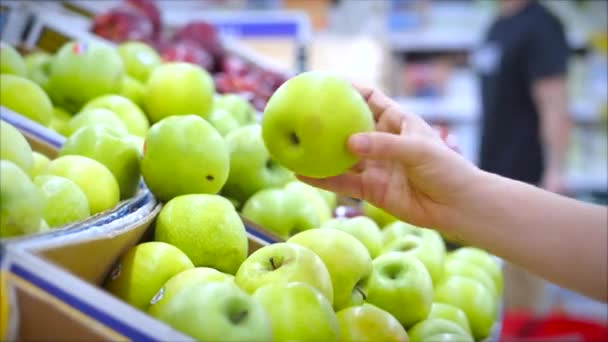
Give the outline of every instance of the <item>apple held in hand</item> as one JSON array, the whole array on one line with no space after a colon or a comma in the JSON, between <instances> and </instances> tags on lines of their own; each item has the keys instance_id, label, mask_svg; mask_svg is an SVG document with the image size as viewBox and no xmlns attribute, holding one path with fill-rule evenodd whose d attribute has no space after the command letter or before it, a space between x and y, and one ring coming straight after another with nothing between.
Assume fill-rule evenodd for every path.
<instances>
[{"instance_id":1,"label":"apple held in hand","mask_svg":"<svg viewBox=\"0 0 608 342\"><path fill-rule=\"evenodd\" d=\"M271 155L284 166L298 174L319 178L332 176L345 172L359 160L347 150L347 139L354 133L370 131L374 129L373 115L361 95L345 80L322 71L309 71L294 77L280 86L269 100L262 119L263 135L264 141Z\"/></svg>"},{"instance_id":2,"label":"apple held in hand","mask_svg":"<svg viewBox=\"0 0 608 342\"><path fill-rule=\"evenodd\" d=\"M367 302L373 304L390 313L406 328L426 318L430 312L433 300L433 286L431 278L426 268L417 258L397 252L392 252L381 255L373 260L373 271L367 283Z\"/></svg>"},{"instance_id":3,"label":"apple held in hand","mask_svg":"<svg viewBox=\"0 0 608 342\"><path fill-rule=\"evenodd\" d=\"M332 228L341 230L351 235L359 240L367 249L371 257L374 258L379 255L382 247L382 236L380 230L374 221L363 216L345 219L335 218L323 224L322 228Z\"/></svg>"},{"instance_id":4,"label":"apple held in hand","mask_svg":"<svg viewBox=\"0 0 608 342\"><path fill-rule=\"evenodd\" d=\"M153 123L161 120L166 117L174 115L185 115L194 114L206 119L212 110L213 100L213 96L215 91L213 81L209 73L200 67L193 64L182 62L164 63L155 69L150 76L146 85L145 93L143 102L146 112Z\"/></svg>"},{"instance_id":5,"label":"apple held in hand","mask_svg":"<svg viewBox=\"0 0 608 342\"><path fill-rule=\"evenodd\" d=\"M400 322L389 313L369 303L358 306L351 306L336 313L340 328L340 335L339 340L346 342L407 342L409 339L406 330L401 326Z\"/></svg>"},{"instance_id":6,"label":"apple held in hand","mask_svg":"<svg viewBox=\"0 0 608 342\"><path fill-rule=\"evenodd\" d=\"M457 324L448 320L437 318L429 318L417 323L408 330L408 334L410 338L410 342L436 342L450 341L455 337L454 341L473 342L473 338Z\"/></svg>"},{"instance_id":7,"label":"apple held in hand","mask_svg":"<svg viewBox=\"0 0 608 342\"><path fill-rule=\"evenodd\" d=\"M83 108L83 111L91 109L108 109L116 114L126 126L128 133L139 136L145 137L146 134L149 128L149 123L147 117L139 107L129 99L119 95L104 95L87 102Z\"/></svg>"},{"instance_id":8,"label":"apple held in hand","mask_svg":"<svg viewBox=\"0 0 608 342\"><path fill-rule=\"evenodd\" d=\"M73 112L78 111L88 101L101 95L115 93L120 91L124 74L124 67L121 59L115 48L105 43L89 42L70 42L63 45L55 55L53 59L48 85L49 92L54 103Z\"/></svg>"},{"instance_id":9,"label":"apple held in hand","mask_svg":"<svg viewBox=\"0 0 608 342\"><path fill-rule=\"evenodd\" d=\"M20 76L5 74L0 74L0 105L5 107L45 126L49 124L52 118L53 106L49 98L39 85L30 80Z\"/></svg>"},{"instance_id":10,"label":"apple held in hand","mask_svg":"<svg viewBox=\"0 0 608 342\"><path fill-rule=\"evenodd\" d=\"M354 304L360 304L365 300L365 291L364 285L372 270L372 260L364 245L352 236L340 230L320 229L312 229L297 234L290 238L287 242L297 244L309 248L322 259L330 274L334 297L333 304L334 309L338 310Z\"/></svg>"},{"instance_id":11,"label":"apple held in hand","mask_svg":"<svg viewBox=\"0 0 608 342\"><path fill-rule=\"evenodd\" d=\"M428 319L433 319L437 318L446 320L451 321L459 325L466 333L470 335L471 331L469 323L466 314L459 308L449 304L436 302L432 304L431 310L427 318Z\"/></svg>"},{"instance_id":12,"label":"apple held in hand","mask_svg":"<svg viewBox=\"0 0 608 342\"><path fill-rule=\"evenodd\" d=\"M0 119L0 159L10 161L14 163L24 171L24 172L29 173L32 168L34 163L32 150L23 134L12 125Z\"/></svg>"},{"instance_id":13,"label":"apple held in hand","mask_svg":"<svg viewBox=\"0 0 608 342\"><path fill-rule=\"evenodd\" d=\"M128 132L126 126L117 114L110 110L102 108L93 108L91 109L87 109L80 112L71 118L64 130L64 135L68 137L75 133L79 129L87 126L96 125L105 125L122 134L127 134Z\"/></svg>"},{"instance_id":14,"label":"apple held in hand","mask_svg":"<svg viewBox=\"0 0 608 342\"><path fill-rule=\"evenodd\" d=\"M292 172L282 167L271 158L262 140L261 133L261 128L257 123L239 128L228 135L225 140L230 154L230 169L228 178L222 190L222 194L235 199L240 202L244 202L252 196L256 192L266 188L281 187L294 178Z\"/></svg>"},{"instance_id":15,"label":"apple held in hand","mask_svg":"<svg viewBox=\"0 0 608 342\"><path fill-rule=\"evenodd\" d=\"M212 282L204 284L197 284L180 289L170 297L162 298L150 305L148 313L152 316L166 323L172 327L200 341L257 341L264 342L273 340L271 321L263 306L231 282Z\"/></svg>"},{"instance_id":16,"label":"apple held in hand","mask_svg":"<svg viewBox=\"0 0 608 342\"><path fill-rule=\"evenodd\" d=\"M39 230L44 202L43 196L24 171L11 161L7 160L0 160L0 191L1 195L0 208L0 237L9 237L34 233Z\"/></svg>"},{"instance_id":17,"label":"apple held in hand","mask_svg":"<svg viewBox=\"0 0 608 342\"><path fill-rule=\"evenodd\" d=\"M337 341L339 336L339 323L329 301L320 291L307 283L297 282L271 283L263 286L256 290L252 298L262 304L269 316L272 324L273 340L278 342L297 341Z\"/></svg>"},{"instance_id":18,"label":"apple held in hand","mask_svg":"<svg viewBox=\"0 0 608 342\"><path fill-rule=\"evenodd\" d=\"M146 183L154 195L162 201L168 201L174 197L186 194L200 193L215 194L222 188L228 178L230 159L226 143L219 133L205 120L195 115L169 117L153 125L148 132L145 141L145 151L141 165L141 170Z\"/></svg>"},{"instance_id":19,"label":"apple held in hand","mask_svg":"<svg viewBox=\"0 0 608 342\"><path fill-rule=\"evenodd\" d=\"M455 250L447 256L447 260L456 259L464 261L478 266L487 272L493 280L496 286L497 291L496 294L501 296L503 292L503 276L501 267L496 257L481 249L472 247L463 247Z\"/></svg>"},{"instance_id":20,"label":"apple held in hand","mask_svg":"<svg viewBox=\"0 0 608 342\"><path fill-rule=\"evenodd\" d=\"M321 294L325 297L330 305L334 298L330 274L322 259L310 249L294 243L277 243L259 248L245 260L239 268L235 276L235 283L247 292L252 293L264 285L275 283L304 282L319 290Z\"/></svg>"},{"instance_id":21,"label":"apple held in hand","mask_svg":"<svg viewBox=\"0 0 608 342\"><path fill-rule=\"evenodd\" d=\"M90 214L89 204L86 196L82 190L73 182L67 178L50 175L42 175L34 178L34 183L40 190L44 197L43 214L43 218L50 227L55 228L87 218Z\"/></svg>"},{"instance_id":22,"label":"apple held in hand","mask_svg":"<svg viewBox=\"0 0 608 342\"><path fill-rule=\"evenodd\" d=\"M212 267L226 273L234 274L248 254L248 243L245 228L237 212L228 200L218 195L192 194L175 197L163 207L157 219L155 234L155 240L169 243L181 249L191 259L195 266L203 266Z\"/></svg>"},{"instance_id":23,"label":"apple held in hand","mask_svg":"<svg viewBox=\"0 0 608 342\"><path fill-rule=\"evenodd\" d=\"M142 42L132 41L126 42L119 45L117 50L123 62L127 74L141 82L146 82L154 69L161 64L161 59L157 52L150 46Z\"/></svg>"},{"instance_id":24,"label":"apple held in hand","mask_svg":"<svg viewBox=\"0 0 608 342\"><path fill-rule=\"evenodd\" d=\"M438 283L443 275L444 269L445 249L438 249L431 243L422 239L421 237L413 235L406 235L396 239L382 250L382 253L387 253L392 251L402 253L405 255L410 255L420 260L424 265L428 271L434 284Z\"/></svg>"},{"instance_id":25,"label":"apple held in hand","mask_svg":"<svg viewBox=\"0 0 608 342\"><path fill-rule=\"evenodd\" d=\"M0 74L11 74L23 77L26 77L27 73L26 65L22 56L10 45L4 42L0 41Z\"/></svg>"},{"instance_id":26,"label":"apple held in hand","mask_svg":"<svg viewBox=\"0 0 608 342\"><path fill-rule=\"evenodd\" d=\"M489 290L478 281L470 278L459 276L451 276L438 285L435 290L435 300L436 302L449 304L459 308L465 312L470 325L473 337L477 340L485 339L489 335L494 324L497 318L497 305L496 300L490 290Z\"/></svg>"}]
</instances>

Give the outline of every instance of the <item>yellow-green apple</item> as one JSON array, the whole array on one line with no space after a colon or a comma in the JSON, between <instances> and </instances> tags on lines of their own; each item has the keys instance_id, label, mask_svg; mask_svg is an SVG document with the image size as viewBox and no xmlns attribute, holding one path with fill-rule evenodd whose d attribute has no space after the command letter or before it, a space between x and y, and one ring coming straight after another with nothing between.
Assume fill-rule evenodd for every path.
<instances>
[{"instance_id":1,"label":"yellow-green apple","mask_svg":"<svg viewBox=\"0 0 608 342\"><path fill-rule=\"evenodd\" d=\"M283 189L269 188L257 192L246 201L242 209L242 215L249 220L265 229L273 232L284 239L301 231L319 227L321 223L316 207L296 193L291 192L287 192Z\"/></svg>"},{"instance_id":2,"label":"yellow-green apple","mask_svg":"<svg viewBox=\"0 0 608 342\"><path fill-rule=\"evenodd\" d=\"M340 230L326 229L311 229L292 236L287 242L297 244L309 248L322 259L329 272L333 289L333 306L336 311L351 305L362 304L365 298L365 290L364 285L372 270L372 260L364 245L352 236Z\"/></svg>"},{"instance_id":3,"label":"yellow-green apple","mask_svg":"<svg viewBox=\"0 0 608 342\"><path fill-rule=\"evenodd\" d=\"M383 248L394 242L397 238L411 234L415 231L421 229L406 222L400 221L395 221L383 227L380 225L382 237L382 242Z\"/></svg>"},{"instance_id":4,"label":"yellow-green apple","mask_svg":"<svg viewBox=\"0 0 608 342\"><path fill-rule=\"evenodd\" d=\"M489 335L497 317L497 302L490 290L478 281L474 279L455 275L446 279L435 288L435 301L452 305L457 307L464 311L470 324L472 335L477 341L485 338Z\"/></svg>"},{"instance_id":5,"label":"yellow-green apple","mask_svg":"<svg viewBox=\"0 0 608 342\"><path fill-rule=\"evenodd\" d=\"M50 175L41 175L33 179L34 183L40 190L44 197L44 201L42 215L43 218L51 228L55 228L87 218L90 214L89 204L86 196L77 184L67 178Z\"/></svg>"},{"instance_id":6,"label":"yellow-green apple","mask_svg":"<svg viewBox=\"0 0 608 342\"><path fill-rule=\"evenodd\" d=\"M146 82L149 76L154 69L161 64L161 59L158 53L150 46L142 42L134 41L130 41L119 44L117 50L123 62L126 73L135 79L141 82Z\"/></svg>"},{"instance_id":7,"label":"yellow-green apple","mask_svg":"<svg viewBox=\"0 0 608 342\"><path fill-rule=\"evenodd\" d=\"M369 217L377 223L380 228L384 228L385 226L398 220L397 218L388 213L382 209L377 207L366 201L361 201L361 211L365 216Z\"/></svg>"},{"instance_id":8,"label":"yellow-green apple","mask_svg":"<svg viewBox=\"0 0 608 342\"><path fill-rule=\"evenodd\" d=\"M407 342L409 339L406 331L401 325L399 321L386 311L368 303L365 303L359 306L352 306L341 310L336 313L340 328L339 341L350 342Z\"/></svg>"},{"instance_id":9,"label":"yellow-green apple","mask_svg":"<svg viewBox=\"0 0 608 342\"><path fill-rule=\"evenodd\" d=\"M143 111L134 103L129 99L119 95L109 94L111 95L103 95L93 99L85 104L82 110L96 109L100 108L107 109L115 113L124 123L127 129L128 133L135 135L144 137L149 129L149 123L147 118Z\"/></svg>"},{"instance_id":10,"label":"yellow-green apple","mask_svg":"<svg viewBox=\"0 0 608 342\"><path fill-rule=\"evenodd\" d=\"M213 268L207 267L195 267L184 270L178 273L165 282L157 294L152 299L152 303L164 299L170 298L181 289L187 287L198 284L203 284L211 282L226 281L234 282L234 277L233 275L221 272Z\"/></svg>"},{"instance_id":11,"label":"yellow-green apple","mask_svg":"<svg viewBox=\"0 0 608 342\"><path fill-rule=\"evenodd\" d=\"M452 258L445 262L443 278L448 278L455 275L472 278L478 281L484 285L491 292L494 297L498 297L498 290L495 284L490 275L477 265L466 261L455 258Z\"/></svg>"},{"instance_id":12,"label":"yellow-green apple","mask_svg":"<svg viewBox=\"0 0 608 342\"><path fill-rule=\"evenodd\" d=\"M207 120L211 123L222 136L226 137L230 133L238 129L241 125L236 118L233 117L227 110L220 108L213 108ZM261 134L260 139L261 141Z\"/></svg>"},{"instance_id":13,"label":"yellow-green apple","mask_svg":"<svg viewBox=\"0 0 608 342\"><path fill-rule=\"evenodd\" d=\"M273 157L283 165L298 174L317 178L333 176L344 172L359 160L347 150L347 139L354 133L370 131L374 129L374 120L371 112L362 96L344 79L322 71L310 71L299 74L281 85L269 99L262 118L262 132L265 144Z\"/></svg>"},{"instance_id":14,"label":"yellow-green apple","mask_svg":"<svg viewBox=\"0 0 608 342\"><path fill-rule=\"evenodd\" d=\"M192 114L197 115L203 118L207 118L211 112L215 90L213 80L207 71L197 65L183 62L169 62L161 65L154 69L147 82L143 101L145 110L152 122L157 122L168 116L177 115L187 115Z\"/></svg>"},{"instance_id":15,"label":"yellow-green apple","mask_svg":"<svg viewBox=\"0 0 608 342\"><path fill-rule=\"evenodd\" d=\"M49 92L54 104L73 112L77 112L88 101L101 95L120 92L124 74L124 67L121 59L116 49L106 43L93 42L73 41L64 44L54 56L52 62L48 85Z\"/></svg>"},{"instance_id":16,"label":"yellow-green apple","mask_svg":"<svg viewBox=\"0 0 608 342\"><path fill-rule=\"evenodd\" d=\"M503 291L503 276L501 267L496 257L481 249L472 247L463 247L455 250L448 254L447 259L459 259L478 266L485 270L491 277L496 285L497 295L501 295Z\"/></svg>"},{"instance_id":17,"label":"yellow-green apple","mask_svg":"<svg viewBox=\"0 0 608 342\"><path fill-rule=\"evenodd\" d=\"M12 125L0 119L0 159L11 161L21 168L24 172L29 173L32 168L34 163L32 150L23 134Z\"/></svg>"},{"instance_id":18,"label":"yellow-green apple","mask_svg":"<svg viewBox=\"0 0 608 342\"><path fill-rule=\"evenodd\" d=\"M183 271L194 267L191 261L179 248L163 242L152 241L138 244L130 249L121 257L104 285L107 290L114 295L141 310L146 310L155 294L171 277Z\"/></svg>"},{"instance_id":19,"label":"yellow-green apple","mask_svg":"<svg viewBox=\"0 0 608 342\"><path fill-rule=\"evenodd\" d=\"M346 218L335 218L330 220L323 224L322 228L332 228L341 230L351 235L359 240L367 249L372 259L379 255L382 247L382 237L380 229L374 221L364 216L358 216L360 217Z\"/></svg>"},{"instance_id":20,"label":"yellow-green apple","mask_svg":"<svg viewBox=\"0 0 608 342\"><path fill-rule=\"evenodd\" d=\"M66 136L68 135L68 129L69 123L73 116L65 110L59 107L54 107L52 117L48 127L60 134Z\"/></svg>"},{"instance_id":21,"label":"yellow-green apple","mask_svg":"<svg viewBox=\"0 0 608 342\"><path fill-rule=\"evenodd\" d=\"M393 251L412 256L420 260L424 264L430 275L432 280L435 285L440 281L444 271L445 250L435 248L434 244L428 241L425 241L422 237L409 234L398 238L397 238L383 249L381 253L385 253Z\"/></svg>"},{"instance_id":22,"label":"yellow-green apple","mask_svg":"<svg viewBox=\"0 0 608 342\"><path fill-rule=\"evenodd\" d=\"M27 73L27 69L23 58L15 48L8 44L4 42L0 41L0 74L11 74L19 76L26 77Z\"/></svg>"},{"instance_id":23,"label":"yellow-green apple","mask_svg":"<svg viewBox=\"0 0 608 342\"><path fill-rule=\"evenodd\" d=\"M142 137L130 134L127 134L125 137L126 140L135 146L140 155L140 157L143 157L145 141Z\"/></svg>"},{"instance_id":24,"label":"yellow-green apple","mask_svg":"<svg viewBox=\"0 0 608 342\"><path fill-rule=\"evenodd\" d=\"M196 115L185 115L168 117L153 125L148 132L145 141L145 150L141 165L142 173L146 183L155 196L162 201L167 201L176 196L194 193L216 194L222 188L228 178L230 161L228 149L224 140L221 136L208 122Z\"/></svg>"},{"instance_id":25,"label":"yellow-green apple","mask_svg":"<svg viewBox=\"0 0 608 342\"><path fill-rule=\"evenodd\" d=\"M47 90L50 67L52 60L52 56L45 52L36 52L25 56L24 59L27 71L27 77L31 80L38 84L43 90Z\"/></svg>"},{"instance_id":26,"label":"yellow-green apple","mask_svg":"<svg viewBox=\"0 0 608 342\"><path fill-rule=\"evenodd\" d=\"M337 194L333 192L318 188L316 188L318 192L319 192L326 202L328 206L332 211L336 208L337 204Z\"/></svg>"},{"instance_id":27,"label":"yellow-green apple","mask_svg":"<svg viewBox=\"0 0 608 342\"><path fill-rule=\"evenodd\" d=\"M33 159L33 163L32 167L29 172L29 176L33 179L37 176L44 172L46 168L50 162L50 159L46 156L36 151L33 151L32 155Z\"/></svg>"},{"instance_id":28,"label":"yellow-green apple","mask_svg":"<svg viewBox=\"0 0 608 342\"><path fill-rule=\"evenodd\" d=\"M86 195L89 205L90 213L93 215L111 208L118 203L120 194L118 182L106 166L95 160L87 157L75 155L65 155L57 158L51 161L46 169L45 174L60 176L70 179L80 187Z\"/></svg>"},{"instance_id":29,"label":"yellow-green apple","mask_svg":"<svg viewBox=\"0 0 608 342\"><path fill-rule=\"evenodd\" d=\"M42 217L43 197L39 190L28 176L21 168L11 161L2 159L0 162L0 237L8 237L36 233L39 229Z\"/></svg>"},{"instance_id":30,"label":"yellow-green apple","mask_svg":"<svg viewBox=\"0 0 608 342\"><path fill-rule=\"evenodd\" d=\"M464 335L457 333L441 333L433 335L432 335L428 337L425 341L434 342L474 342L473 338L469 335Z\"/></svg>"},{"instance_id":31,"label":"yellow-green apple","mask_svg":"<svg viewBox=\"0 0 608 342\"><path fill-rule=\"evenodd\" d=\"M215 99L213 104L214 108L222 109L228 112L241 126L256 123L255 110L253 107L244 97L234 94L225 94L223 95L218 95Z\"/></svg>"},{"instance_id":32,"label":"yellow-green apple","mask_svg":"<svg viewBox=\"0 0 608 342\"><path fill-rule=\"evenodd\" d=\"M294 243L276 243L259 248L245 260L239 268L235 276L235 283L247 292L252 293L264 285L274 283L304 282L319 290L322 295L326 298L329 304L333 303L333 292L330 274L322 259L310 249Z\"/></svg>"},{"instance_id":33,"label":"yellow-green apple","mask_svg":"<svg viewBox=\"0 0 608 342\"><path fill-rule=\"evenodd\" d=\"M272 325L273 341L281 342L294 341L337 341L339 336L339 323L330 303L324 295L316 288L306 283L300 282L290 282L288 283L272 283L262 286L255 291L253 298L261 304L269 315Z\"/></svg>"},{"instance_id":34,"label":"yellow-green apple","mask_svg":"<svg viewBox=\"0 0 608 342\"><path fill-rule=\"evenodd\" d=\"M64 130L65 136L69 137L79 129L91 125L106 125L123 134L127 134L128 132L126 125L124 123L116 113L110 110L102 108L94 108L81 111L71 118Z\"/></svg>"},{"instance_id":35,"label":"yellow-green apple","mask_svg":"<svg viewBox=\"0 0 608 342\"><path fill-rule=\"evenodd\" d=\"M273 340L272 325L268 315L261 304L231 282L211 282L182 287L170 297L163 298L150 305L148 312L151 316L157 318L175 329L184 333L200 341L255 341L264 342Z\"/></svg>"},{"instance_id":36,"label":"yellow-green apple","mask_svg":"<svg viewBox=\"0 0 608 342\"><path fill-rule=\"evenodd\" d=\"M252 124L237 129L226 136L226 143L230 156L229 176L222 190L222 194L243 203L258 191L267 188L281 187L293 179L293 174L288 170L282 167L271 158L262 140L261 133L261 127L257 124Z\"/></svg>"},{"instance_id":37,"label":"yellow-green apple","mask_svg":"<svg viewBox=\"0 0 608 342\"><path fill-rule=\"evenodd\" d=\"M52 116L53 106L50 99L41 87L32 81L23 77L7 74L0 74L0 105L5 107L34 121L46 126L50 123Z\"/></svg>"},{"instance_id":38,"label":"yellow-green apple","mask_svg":"<svg viewBox=\"0 0 608 342\"><path fill-rule=\"evenodd\" d=\"M433 286L431 278L426 268L417 258L397 252L391 252L380 255L373 260L373 271L367 283L367 302L375 305L391 313L406 329L419 321L425 319L430 311L433 300Z\"/></svg>"},{"instance_id":39,"label":"yellow-green apple","mask_svg":"<svg viewBox=\"0 0 608 342\"><path fill-rule=\"evenodd\" d=\"M70 155L79 155L91 158L105 165L112 173L118 183L120 191L120 198L124 199L132 197L136 193L140 177L140 153L138 149L131 141L126 138L127 135L116 130L106 125L90 125L80 129L68 137L59 151L59 156Z\"/></svg>"},{"instance_id":40,"label":"yellow-green apple","mask_svg":"<svg viewBox=\"0 0 608 342\"><path fill-rule=\"evenodd\" d=\"M130 100L139 107L143 107L143 98L145 91L145 85L141 82L127 75L123 76L123 81L121 90L120 95Z\"/></svg>"},{"instance_id":41,"label":"yellow-green apple","mask_svg":"<svg viewBox=\"0 0 608 342\"><path fill-rule=\"evenodd\" d=\"M466 333L470 335L471 331L469 323L466 314L459 308L449 304L436 302L432 304L431 310L427 318L428 319L433 319L437 318L451 321L459 325Z\"/></svg>"},{"instance_id":42,"label":"yellow-green apple","mask_svg":"<svg viewBox=\"0 0 608 342\"><path fill-rule=\"evenodd\" d=\"M319 218L321 224L331 219L332 215L332 211L327 202L321 194L316 188L309 185L305 183L295 180L285 185L285 191L294 195L292 196L300 196L315 207L318 214Z\"/></svg>"},{"instance_id":43,"label":"yellow-green apple","mask_svg":"<svg viewBox=\"0 0 608 342\"><path fill-rule=\"evenodd\" d=\"M457 341L468 342L468 341L473 342L474 341L470 334L463 330L461 326L451 321L439 318L431 318L420 321L407 331L411 342L433 342L438 341L440 342L445 341L445 338L442 340L434 336L442 334L449 334L456 335L461 338Z\"/></svg>"},{"instance_id":44,"label":"yellow-green apple","mask_svg":"<svg viewBox=\"0 0 608 342\"><path fill-rule=\"evenodd\" d=\"M219 195L191 194L176 197L169 201L162 209L157 219L155 233L155 240L169 243L183 250L197 267L202 266L212 267L223 272L234 274L248 254L248 243L245 228L238 214L230 202Z\"/></svg>"}]
</instances>

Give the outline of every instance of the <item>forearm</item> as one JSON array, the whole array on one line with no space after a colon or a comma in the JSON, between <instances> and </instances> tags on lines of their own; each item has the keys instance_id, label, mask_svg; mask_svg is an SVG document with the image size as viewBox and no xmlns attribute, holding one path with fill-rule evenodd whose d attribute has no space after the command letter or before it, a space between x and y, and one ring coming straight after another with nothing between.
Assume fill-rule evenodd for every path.
<instances>
[{"instance_id":1,"label":"forearm","mask_svg":"<svg viewBox=\"0 0 608 342\"><path fill-rule=\"evenodd\" d=\"M454 219L449 230L468 243L488 250L496 255L528 269L550 281L600 300L607 301L608 237L608 208L581 202L553 194L532 186L480 171L480 179L476 189L472 190L460 211L462 214Z\"/></svg>"},{"instance_id":2,"label":"forearm","mask_svg":"<svg viewBox=\"0 0 608 342\"><path fill-rule=\"evenodd\" d=\"M544 148L545 166L548 169L563 171L565 167L569 143L571 125L569 119L568 120L569 115L565 108L557 108L549 110L551 111L543 114L542 124L542 143Z\"/></svg>"}]
</instances>

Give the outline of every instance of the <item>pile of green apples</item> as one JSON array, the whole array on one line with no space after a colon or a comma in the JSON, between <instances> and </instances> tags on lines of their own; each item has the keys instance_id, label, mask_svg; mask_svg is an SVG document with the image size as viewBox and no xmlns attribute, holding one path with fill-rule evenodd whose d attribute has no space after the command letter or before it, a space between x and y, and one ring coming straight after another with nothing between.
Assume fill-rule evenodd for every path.
<instances>
[{"instance_id":1,"label":"pile of green apples","mask_svg":"<svg viewBox=\"0 0 608 342\"><path fill-rule=\"evenodd\" d=\"M178 330L201 341L479 341L489 336L496 322L503 285L500 265L494 257L479 248L463 247L447 253L442 237L436 232L396 220L380 229L376 222L367 216L329 219L321 226L296 233L285 241L251 248L242 222L237 211L230 201L220 195L189 194L174 197L162 208L155 223L153 241L141 242L125 253L108 276L104 286L110 293Z\"/></svg>"}]
</instances>

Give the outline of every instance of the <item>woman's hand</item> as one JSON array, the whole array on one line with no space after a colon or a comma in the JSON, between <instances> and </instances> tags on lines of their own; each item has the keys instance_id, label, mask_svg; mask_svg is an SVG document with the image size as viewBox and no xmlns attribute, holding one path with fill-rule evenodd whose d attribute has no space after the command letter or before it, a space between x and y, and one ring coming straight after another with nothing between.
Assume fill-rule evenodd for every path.
<instances>
[{"instance_id":1,"label":"woman's hand","mask_svg":"<svg viewBox=\"0 0 608 342\"><path fill-rule=\"evenodd\" d=\"M353 153L363 159L347 173L333 177L322 179L316 179L299 176L299 179L312 185L342 194L346 196L362 199L386 210L398 218L416 225L429 228L442 229L457 212L462 201L466 200L466 194L477 184L476 180L481 173L476 167L446 145L437 132L419 117L405 112L393 101L377 90L356 86L358 90L367 102L374 116L376 124L375 132L355 134L348 139L348 148Z\"/></svg>"}]
</instances>

